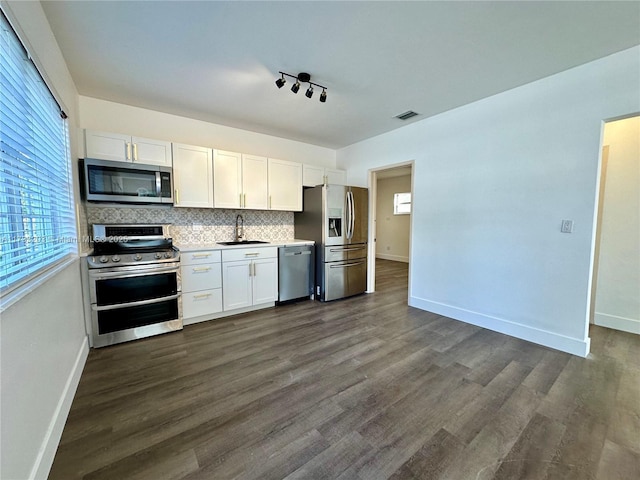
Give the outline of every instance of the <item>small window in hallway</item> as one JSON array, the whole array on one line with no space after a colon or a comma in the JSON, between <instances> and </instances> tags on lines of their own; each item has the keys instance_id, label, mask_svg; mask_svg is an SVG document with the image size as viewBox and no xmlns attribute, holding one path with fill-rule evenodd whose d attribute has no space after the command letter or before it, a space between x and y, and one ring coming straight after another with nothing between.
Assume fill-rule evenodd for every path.
<instances>
[{"instance_id":1,"label":"small window in hallway","mask_svg":"<svg viewBox=\"0 0 640 480\"><path fill-rule=\"evenodd\" d=\"M407 193L394 193L394 215L411 214L411 192Z\"/></svg>"}]
</instances>

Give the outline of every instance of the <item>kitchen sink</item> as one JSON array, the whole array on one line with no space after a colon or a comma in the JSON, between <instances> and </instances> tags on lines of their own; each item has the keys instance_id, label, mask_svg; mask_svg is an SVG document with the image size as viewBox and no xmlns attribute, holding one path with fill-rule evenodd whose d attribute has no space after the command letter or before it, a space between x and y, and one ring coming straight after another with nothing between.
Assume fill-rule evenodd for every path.
<instances>
[{"instance_id":1,"label":"kitchen sink","mask_svg":"<svg viewBox=\"0 0 640 480\"><path fill-rule=\"evenodd\" d=\"M244 240L242 241L235 241L221 242L217 242L218 244L227 246L236 245L243 245L260 244L264 244L271 243L267 241L251 240Z\"/></svg>"}]
</instances>

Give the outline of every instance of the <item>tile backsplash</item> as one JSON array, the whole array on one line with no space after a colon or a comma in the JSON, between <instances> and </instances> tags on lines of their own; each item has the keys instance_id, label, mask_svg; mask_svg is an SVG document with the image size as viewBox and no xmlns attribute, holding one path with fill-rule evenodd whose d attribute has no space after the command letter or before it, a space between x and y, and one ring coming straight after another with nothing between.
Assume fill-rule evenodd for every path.
<instances>
[{"instance_id":1,"label":"tile backsplash","mask_svg":"<svg viewBox=\"0 0 640 480\"><path fill-rule=\"evenodd\" d=\"M124 224L128 223L171 224L170 232L175 244L191 244L212 243L233 240L235 235L235 221L238 214L243 215L245 236L249 240L280 241L294 239L294 212L274 211L238 210L160 207L97 206L86 203L86 214L88 224Z\"/></svg>"}]
</instances>

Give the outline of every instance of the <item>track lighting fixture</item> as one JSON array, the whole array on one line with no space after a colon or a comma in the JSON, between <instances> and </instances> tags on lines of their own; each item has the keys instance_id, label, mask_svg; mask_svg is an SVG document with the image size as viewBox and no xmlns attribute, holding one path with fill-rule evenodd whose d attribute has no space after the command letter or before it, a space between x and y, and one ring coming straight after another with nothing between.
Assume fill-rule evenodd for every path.
<instances>
[{"instance_id":1,"label":"track lighting fixture","mask_svg":"<svg viewBox=\"0 0 640 480\"><path fill-rule=\"evenodd\" d=\"M297 75L292 75L285 72L280 71L281 78L277 79L275 83L278 88L282 88L286 83L285 76L295 79L295 83L292 85L291 90L293 93L297 93L300 88L300 82L307 83L309 84L309 86L304 95L308 98L312 98L314 90L313 87L315 86L322 89L322 92L320 96L320 102L325 103L327 98L326 87L310 81L311 75L307 73L302 72Z\"/></svg>"},{"instance_id":2,"label":"track lighting fixture","mask_svg":"<svg viewBox=\"0 0 640 480\"><path fill-rule=\"evenodd\" d=\"M275 82L278 88L282 88L285 85L286 81L283 74L281 78L276 80L276 82Z\"/></svg>"}]
</instances>

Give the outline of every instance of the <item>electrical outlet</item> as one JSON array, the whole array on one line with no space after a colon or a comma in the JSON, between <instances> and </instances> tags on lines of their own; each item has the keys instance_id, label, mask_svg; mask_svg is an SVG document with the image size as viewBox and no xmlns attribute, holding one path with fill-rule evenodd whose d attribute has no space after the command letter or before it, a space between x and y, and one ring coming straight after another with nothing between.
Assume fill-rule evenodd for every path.
<instances>
[{"instance_id":1,"label":"electrical outlet","mask_svg":"<svg viewBox=\"0 0 640 480\"><path fill-rule=\"evenodd\" d=\"M573 229L573 221L571 220L562 220L561 228L561 232L564 233L572 233Z\"/></svg>"}]
</instances>

